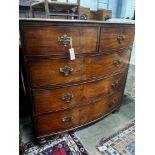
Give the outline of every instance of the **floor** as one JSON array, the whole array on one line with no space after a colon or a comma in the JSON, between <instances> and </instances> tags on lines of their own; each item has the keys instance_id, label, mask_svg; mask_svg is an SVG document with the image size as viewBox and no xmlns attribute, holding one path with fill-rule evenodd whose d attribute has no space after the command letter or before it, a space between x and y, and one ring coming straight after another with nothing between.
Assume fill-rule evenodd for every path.
<instances>
[{"instance_id":1,"label":"floor","mask_svg":"<svg viewBox=\"0 0 155 155\"><path fill-rule=\"evenodd\" d=\"M134 120L135 113L134 99L128 96L125 96L123 100L123 103L120 109L120 111L115 113L111 114L105 118L90 126L77 131L75 133L85 147L88 151L90 155L101 155L96 148L99 143L100 139L104 137L107 137L114 133L125 126L127 124L133 120ZM24 117L20 119L20 127L21 131L22 143L26 143L30 141L31 141L32 137L31 124L31 119L28 117Z\"/></svg>"},{"instance_id":2,"label":"floor","mask_svg":"<svg viewBox=\"0 0 155 155\"><path fill-rule=\"evenodd\" d=\"M104 137L106 138L107 137L118 131L118 130L122 128L127 124L134 120L135 114L135 107L134 100L126 96L127 97L124 97L123 105L121 106L120 111L115 113L108 116L107 117L91 126L84 129L80 130L76 132L75 133L85 147L88 151L90 155L101 155L96 148L99 143L100 139Z\"/></svg>"}]
</instances>

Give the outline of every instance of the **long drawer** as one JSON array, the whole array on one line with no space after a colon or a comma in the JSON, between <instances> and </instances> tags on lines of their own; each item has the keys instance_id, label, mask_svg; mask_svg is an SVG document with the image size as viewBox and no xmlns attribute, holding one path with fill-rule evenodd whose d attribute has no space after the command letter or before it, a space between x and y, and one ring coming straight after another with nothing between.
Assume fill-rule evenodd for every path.
<instances>
[{"instance_id":1,"label":"long drawer","mask_svg":"<svg viewBox=\"0 0 155 155\"><path fill-rule=\"evenodd\" d=\"M117 49L131 46L133 42L134 32L134 27L102 27L101 30L99 47L99 51L101 51L113 49Z\"/></svg>"},{"instance_id":2,"label":"long drawer","mask_svg":"<svg viewBox=\"0 0 155 155\"><path fill-rule=\"evenodd\" d=\"M58 112L44 115L40 116L37 117L38 135L42 135L41 136L48 134L56 133L77 127L93 121L98 118L105 115L110 112L120 104L122 96L122 93L117 93L113 96L108 96L101 100L95 103L91 103L91 104L75 108L68 110Z\"/></svg>"},{"instance_id":3,"label":"long drawer","mask_svg":"<svg viewBox=\"0 0 155 155\"><path fill-rule=\"evenodd\" d=\"M40 55L59 54L63 54L68 53L68 48L70 48L72 43L73 48L74 46L75 52L76 54L81 52L85 53L90 52L95 52L97 47L97 36L98 28L92 26L88 27L72 26L34 26L32 27L24 27L23 29L24 47L24 51L26 55Z\"/></svg>"},{"instance_id":4,"label":"long drawer","mask_svg":"<svg viewBox=\"0 0 155 155\"><path fill-rule=\"evenodd\" d=\"M61 88L62 87L55 89L56 88L51 89L47 89L39 90L37 89L33 91L35 107L36 109L36 113L40 114L41 113L56 111L74 107L80 105L87 104L92 101L100 100L106 96L106 95L114 93L120 91L118 92L123 92L126 76L127 72L123 72L123 73L104 79L84 84L76 85L72 85L67 87Z\"/></svg>"},{"instance_id":5,"label":"long drawer","mask_svg":"<svg viewBox=\"0 0 155 155\"><path fill-rule=\"evenodd\" d=\"M117 71L128 67L129 60L130 56L130 50L126 50L126 51L118 53L111 54L105 55L101 55L85 57L80 57L73 61L66 59L60 59L56 60L48 59L44 59L28 60L27 63L29 70L30 79L32 88L33 87L46 86L51 85L68 83L77 81L86 80L95 77L104 76L102 75L110 74Z\"/></svg>"}]
</instances>

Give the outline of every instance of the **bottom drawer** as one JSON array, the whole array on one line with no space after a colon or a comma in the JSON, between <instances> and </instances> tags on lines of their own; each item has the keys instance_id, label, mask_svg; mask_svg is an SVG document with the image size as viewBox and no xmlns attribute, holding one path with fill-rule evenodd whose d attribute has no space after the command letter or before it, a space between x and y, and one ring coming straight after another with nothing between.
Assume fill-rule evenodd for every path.
<instances>
[{"instance_id":1,"label":"bottom drawer","mask_svg":"<svg viewBox=\"0 0 155 155\"><path fill-rule=\"evenodd\" d=\"M122 93L117 93L106 97L95 103L90 103L90 104L78 107L68 110L61 111L49 114L38 116L37 121L38 136L40 136L57 133L60 132L73 128L86 124L100 117L105 115L110 112L114 109L120 104L122 96Z\"/></svg>"}]
</instances>

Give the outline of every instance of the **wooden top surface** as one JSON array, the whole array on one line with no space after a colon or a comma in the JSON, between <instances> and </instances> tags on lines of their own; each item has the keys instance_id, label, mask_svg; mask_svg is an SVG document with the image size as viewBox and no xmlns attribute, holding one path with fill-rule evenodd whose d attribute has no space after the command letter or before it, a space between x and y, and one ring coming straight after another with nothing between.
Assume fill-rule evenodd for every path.
<instances>
[{"instance_id":1,"label":"wooden top surface","mask_svg":"<svg viewBox=\"0 0 155 155\"><path fill-rule=\"evenodd\" d=\"M78 6L78 3L72 3L58 2L48 2L49 9L53 9L60 10L70 9ZM42 1L41 2L37 2L32 4L32 7L35 8L44 8L45 7L44 4L46 2Z\"/></svg>"},{"instance_id":2,"label":"wooden top surface","mask_svg":"<svg viewBox=\"0 0 155 155\"><path fill-rule=\"evenodd\" d=\"M108 23L117 24L115 23L120 24L133 24L133 25L135 24L134 20L120 20L122 19L116 20L116 19L108 21L104 21L88 20L74 20L58 19L53 19L37 18L20 18L19 20L20 22L24 21L29 22L56 22L65 23L63 22L70 23L98 23L103 24L101 23L106 24L110 24Z\"/></svg>"},{"instance_id":3,"label":"wooden top surface","mask_svg":"<svg viewBox=\"0 0 155 155\"><path fill-rule=\"evenodd\" d=\"M49 6L50 4L53 5L70 5L74 6L78 5L78 3L74 3L64 2L60 2L55 1L51 2L48 2ZM33 6L41 4L44 4L44 1L39 1L41 2L36 2L31 5Z\"/></svg>"},{"instance_id":4,"label":"wooden top surface","mask_svg":"<svg viewBox=\"0 0 155 155\"><path fill-rule=\"evenodd\" d=\"M64 2L52 1L48 1L48 4L51 5L60 5L65 6L66 5L77 6L78 4L78 2ZM28 0L27 1L23 0L19 0L19 5L24 6L30 6L30 4ZM40 5L44 5L44 0L39 1L37 2L38 1L34 2L36 1L33 2L32 0L32 6L36 6L36 7Z\"/></svg>"}]
</instances>

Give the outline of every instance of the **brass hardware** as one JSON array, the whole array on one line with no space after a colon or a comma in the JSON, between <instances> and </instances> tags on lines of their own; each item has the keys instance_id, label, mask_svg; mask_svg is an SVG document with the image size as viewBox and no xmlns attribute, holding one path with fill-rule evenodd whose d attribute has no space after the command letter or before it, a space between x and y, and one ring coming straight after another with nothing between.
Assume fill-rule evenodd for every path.
<instances>
[{"instance_id":1,"label":"brass hardware","mask_svg":"<svg viewBox=\"0 0 155 155\"><path fill-rule=\"evenodd\" d=\"M58 37L58 40L59 44L66 46L65 47L70 44L71 40L71 37L67 36L67 34L63 34L65 35Z\"/></svg>"},{"instance_id":2,"label":"brass hardware","mask_svg":"<svg viewBox=\"0 0 155 155\"><path fill-rule=\"evenodd\" d=\"M116 59L116 61L115 59L113 63L114 65L114 66L118 67L121 63L122 62L118 59Z\"/></svg>"},{"instance_id":3,"label":"brass hardware","mask_svg":"<svg viewBox=\"0 0 155 155\"><path fill-rule=\"evenodd\" d=\"M71 116L67 116L63 118L62 119L63 124L64 123L68 123L72 121L72 117Z\"/></svg>"},{"instance_id":4,"label":"brass hardware","mask_svg":"<svg viewBox=\"0 0 155 155\"><path fill-rule=\"evenodd\" d=\"M66 67L60 68L60 72L65 76L68 76L72 73L73 69L73 68L69 66L64 66Z\"/></svg>"},{"instance_id":5,"label":"brass hardware","mask_svg":"<svg viewBox=\"0 0 155 155\"><path fill-rule=\"evenodd\" d=\"M113 88L117 88L119 83L119 81L118 80L114 80L113 82L112 80L112 86Z\"/></svg>"},{"instance_id":6,"label":"brass hardware","mask_svg":"<svg viewBox=\"0 0 155 155\"><path fill-rule=\"evenodd\" d=\"M119 43L120 45L125 39L125 35L121 34L119 34L117 38L117 40Z\"/></svg>"},{"instance_id":7,"label":"brass hardware","mask_svg":"<svg viewBox=\"0 0 155 155\"><path fill-rule=\"evenodd\" d=\"M113 102L115 101L112 101L108 103L109 108L113 107L115 103Z\"/></svg>"},{"instance_id":8,"label":"brass hardware","mask_svg":"<svg viewBox=\"0 0 155 155\"><path fill-rule=\"evenodd\" d=\"M62 100L67 103L68 103L73 99L74 95L70 93L66 93L66 94L62 96Z\"/></svg>"},{"instance_id":9,"label":"brass hardware","mask_svg":"<svg viewBox=\"0 0 155 155\"><path fill-rule=\"evenodd\" d=\"M107 15L104 17L104 21L106 21L110 19L110 17L111 16Z\"/></svg>"}]
</instances>

